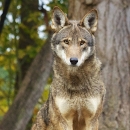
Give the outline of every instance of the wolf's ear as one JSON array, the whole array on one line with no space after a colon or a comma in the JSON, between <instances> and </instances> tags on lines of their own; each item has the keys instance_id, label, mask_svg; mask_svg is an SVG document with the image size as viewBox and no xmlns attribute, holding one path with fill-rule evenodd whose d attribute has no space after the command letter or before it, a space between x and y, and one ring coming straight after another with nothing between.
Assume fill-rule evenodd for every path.
<instances>
[{"instance_id":1,"label":"wolf's ear","mask_svg":"<svg viewBox=\"0 0 130 130\"><path fill-rule=\"evenodd\" d=\"M93 34L97 29L97 27L98 15L97 10L94 9L92 10L84 16L82 20L80 21L80 25L86 27L86 29L90 30Z\"/></svg>"},{"instance_id":2,"label":"wolf's ear","mask_svg":"<svg viewBox=\"0 0 130 130\"><path fill-rule=\"evenodd\" d=\"M57 31L64 27L67 22L68 24L68 20L65 14L60 8L56 6L55 8L54 6L52 18L52 22L51 26L53 30Z\"/></svg>"}]
</instances>

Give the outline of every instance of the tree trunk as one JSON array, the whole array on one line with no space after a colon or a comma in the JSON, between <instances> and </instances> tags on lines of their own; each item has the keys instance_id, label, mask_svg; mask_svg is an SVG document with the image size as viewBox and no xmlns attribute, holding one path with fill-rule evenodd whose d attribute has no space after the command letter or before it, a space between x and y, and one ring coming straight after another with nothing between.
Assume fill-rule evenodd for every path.
<instances>
[{"instance_id":1,"label":"tree trunk","mask_svg":"<svg viewBox=\"0 0 130 130\"><path fill-rule=\"evenodd\" d=\"M48 40L46 43L43 47L39 54L37 55L28 71L20 87L20 89L12 105L9 110L4 117L0 125L0 130L23 130L25 129L28 122L32 115L32 112L34 107L37 102L43 91L43 89L51 71L52 61L52 56L50 44L49 44L51 35L48 36Z\"/></svg>"},{"instance_id":2,"label":"tree trunk","mask_svg":"<svg viewBox=\"0 0 130 130\"><path fill-rule=\"evenodd\" d=\"M21 3L21 8L20 12L21 20L21 24L24 26L20 26L19 33L20 38L19 41L18 48L15 48L18 50L16 51L21 50L24 52L24 51L29 45L35 47L36 45L35 39L32 37L30 32L35 33L35 35L37 35L37 31L36 24L37 26L37 21L31 20L29 22L30 15L36 13L34 12L38 12L38 0L22 0ZM24 77L25 76L27 71L33 60L33 58L30 58L27 53L24 57L20 58L18 57L17 62L18 62L17 69L15 85L15 97L19 90L20 86L20 85ZM35 15L36 19L38 19L37 15L36 17ZM19 54L17 55L19 56Z\"/></svg>"},{"instance_id":3,"label":"tree trunk","mask_svg":"<svg viewBox=\"0 0 130 130\"><path fill-rule=\"evenodd\" d=\"M69 15L68 13L69 18L74 19L81 19L90 9L95 8L99 11L98 29L96 33L96 45L98 57L99 57L103 64L103 72L102 76L106 87L106 96L104 105L104 109L102 115L100 119L100 130L130 130L130 16L129 18L130 10L130 1L128 0L122 1L124 0L73 0L69 0Z\"/></svg>"}]
</instances>

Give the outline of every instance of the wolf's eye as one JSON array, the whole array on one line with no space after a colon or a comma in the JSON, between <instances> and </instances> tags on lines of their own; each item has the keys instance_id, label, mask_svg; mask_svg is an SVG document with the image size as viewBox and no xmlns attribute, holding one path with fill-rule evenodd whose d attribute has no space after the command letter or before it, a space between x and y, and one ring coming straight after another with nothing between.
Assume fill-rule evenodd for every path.
<instances>
[{"instance_id":1,"label":"wolf's eye","mask_svg":"<svg viewBox=\"0 0 130 130\"><path fill-rule=\"evenodd\" d=\"M69 44L69 42L66 38L64 41L65 44Z\"/></svg>"},{"instance_id":2,"label":"wolf's eye","mask_svg":"<svg viewBox=\"0 0 130 130\"><path fill-rule=\"evenodd\" d=\"M84 45L85 43L86 42L82 40L80 43L80 46Z\"/></svg>"}]
</instances>

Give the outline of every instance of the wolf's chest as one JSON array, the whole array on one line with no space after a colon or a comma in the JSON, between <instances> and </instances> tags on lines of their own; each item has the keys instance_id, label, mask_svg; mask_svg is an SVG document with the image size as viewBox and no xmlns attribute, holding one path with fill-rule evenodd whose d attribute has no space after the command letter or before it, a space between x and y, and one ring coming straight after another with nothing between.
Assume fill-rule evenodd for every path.
<instances>
[{"instance_id":1,"label":"wolf's chest","mask_svg":"<svg viewBox=\"0 0 130 130\"><path fill-rule=\"evenodd\" d=\"M71 99L67 98L64 98L56 97L56 102L55 102L57 107L58 107L59 110L62 115L62 116L66 117L70 117L75 115L76 112L78 115L79 116L89 116L90 118L94 116L99 106L101 101L100 97L96 97L82 98L76 98L76 97Z\"/></svg>"}]
</instances>

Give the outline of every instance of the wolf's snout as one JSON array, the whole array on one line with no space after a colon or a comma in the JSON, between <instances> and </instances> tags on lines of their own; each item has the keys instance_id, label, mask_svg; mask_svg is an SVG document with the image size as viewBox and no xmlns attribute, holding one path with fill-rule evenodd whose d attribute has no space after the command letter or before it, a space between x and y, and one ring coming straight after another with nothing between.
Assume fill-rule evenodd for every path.
<instances>
[{"instance_id":1,"label":"wolf's snout","mask_svg":"<svg viewBox=\"0 0 130 130\"><path fill-rule=\"evenodd\" d=\"M72 65L76 65L78 61L79 60L75 57L71 57L73 58L70 58L70 61Z\"/></svg>"}]
</instances>

